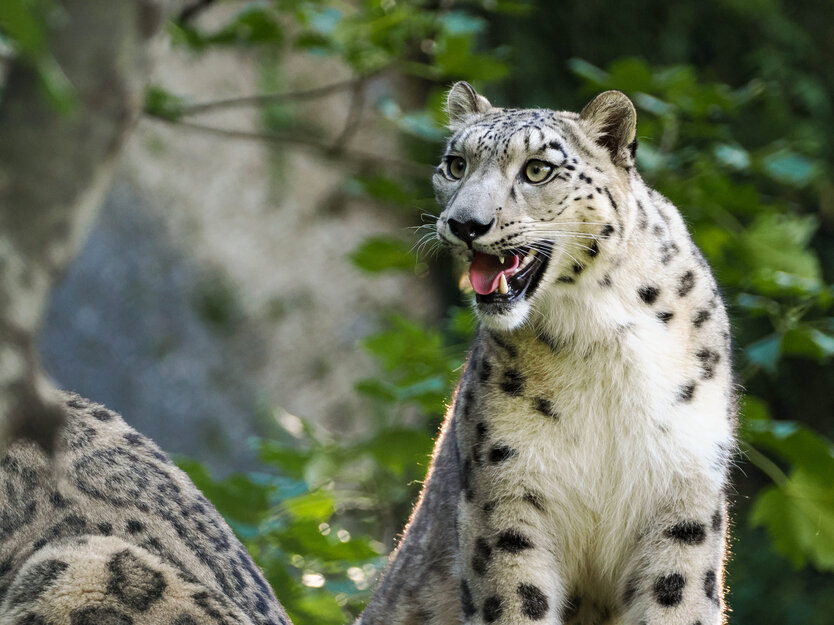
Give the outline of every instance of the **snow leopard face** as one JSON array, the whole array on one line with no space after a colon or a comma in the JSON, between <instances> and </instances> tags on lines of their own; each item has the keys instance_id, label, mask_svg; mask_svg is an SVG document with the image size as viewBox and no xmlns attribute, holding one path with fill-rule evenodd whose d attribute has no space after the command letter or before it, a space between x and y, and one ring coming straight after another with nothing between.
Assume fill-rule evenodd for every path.
<instances>
[{"instance_id":1,"label":"snow leopard face","mask_svg":"<svg viewBox=\"0 0 834 625\"><path fill-rule=\"evenodd\" d=\"M460 82L451 89L447 102L453 134L432 179L437 199L443 210L437 222L437 236L442 242L469 262L469 279L475 294L475 306L483 325L497 329L512 330L546 307L542 300L564 296L566 289L576 288L577 277L603 257L612 257L622 237L629 209L628 182L636 146L636 116L633 105L623 93L610 91L600 95L579 114L541 109L505 109L493 107L467 83Z\"/></svg>"}]
</instances>

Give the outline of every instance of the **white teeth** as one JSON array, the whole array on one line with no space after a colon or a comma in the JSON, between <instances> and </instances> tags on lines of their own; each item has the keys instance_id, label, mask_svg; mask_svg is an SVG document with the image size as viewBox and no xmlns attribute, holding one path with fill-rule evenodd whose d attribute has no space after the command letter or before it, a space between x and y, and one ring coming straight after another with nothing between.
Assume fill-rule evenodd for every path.
<instances>
[{"instance_id":1,"label":"white teeth","mask_svg":"<svg viewBox=\"0 0 834 625\"><path fill-rule=\"evenodd\" d=\"M503 264L504 262L504 258L503 256L499 256L499 260L500 264L504 265Z\"/></svg>"},{"instance_id":2,"label":"white teeth","mask_svg":"<svg viewBox=\"0 0 834 625\"><path fill-rule=\"evenodd\" d=\"M531 248L528 254L529 257L533 257L536 256L538 250Z\"/></svg>"},{"instance_id":3,"label":"white teeth","mask_svg":"<svg viewBox=\"0 0 834 625\"><path fill-rule=\"evenodd\" d=\"M536 250L531 249L528 254L523 260L516 271L520 271L525 268L532 263L537 253Z\"/></svg>"},{"instance_id":4,"label":"white teeth","mask_svg":"<svg viewBox=\"0 0 834 625\"><path fill-rule=\"evenodd\" d=\"M500 276L498 288L499 292L503 295L507 294L509 291L508 284L504 272Z\"/></svg>"}]
</instances>

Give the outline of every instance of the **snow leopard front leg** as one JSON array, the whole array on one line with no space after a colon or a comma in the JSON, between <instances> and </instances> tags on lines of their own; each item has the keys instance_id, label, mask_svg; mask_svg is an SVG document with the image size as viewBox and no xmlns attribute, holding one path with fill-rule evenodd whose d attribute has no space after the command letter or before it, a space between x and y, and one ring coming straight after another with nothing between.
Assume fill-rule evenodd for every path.
<instances>
[{"instance_id":1,"label":"snow leopard front leg","mask_svg":"<svg viewBox=\"0 0 834 625\"><path fill-rule=\"evenodd\" d=\"M538 506L538 501L531 497L499 497L491 500L490 493L476 495L470 490L462 494L459 508L461 549L462 593L462 608L466 623L472 625L511 624L542 621L553 622L563 601L565 590L552 549L551 537L541 523L537 523L534 515L527 514L525 508Z\"/></svg>"},{"instance_id":2,"label":"snow leopard front leg","mask_svg":"<svg viewBox=\"0 0 834 625\"><path fill-rule=\"evenodd\" d=\"M706 497L702 488L699 498L692 497L686 504L680 498L668 509L657 514L651 526L641 535L638 549L621 582L621 594L623 621L629 625L647 624L680 625L718 625L724 623L723 576L726 534L726 506L723 493L716 492Z\"/></svg>"},{"instance_id":3,"label":"snow leopard front leg","mask_svg":"<svg viewBox=\"0 0 834 625\"><path fill-rule=\"evenodd\" d=\"M513 464L524 461L519 451L491 437L487 422L478 416L477 394L471 382L457 400L463 404L455 414L459 458L461 463L461 490L458 500L462 608L466 624L510 624L543 621L554 622L565 600L565 584L559 573L553 534L546 522L544 495L531 486L535 481L506 479L507 475L520 473L506 470ZM477 358L477 347L474 359L484 368L484 359Z\"/></svg>"}]
</instances>

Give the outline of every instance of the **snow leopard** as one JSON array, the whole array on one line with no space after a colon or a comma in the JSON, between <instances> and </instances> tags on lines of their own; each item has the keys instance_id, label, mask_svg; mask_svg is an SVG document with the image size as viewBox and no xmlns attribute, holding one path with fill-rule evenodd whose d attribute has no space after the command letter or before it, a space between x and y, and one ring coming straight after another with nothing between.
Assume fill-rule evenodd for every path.
<instances>
[{"instance_id":1,"label":"snow leopard","mask_svg":"<svg viewBox=\"0 0 834 625\"><path fill-rule=\"evenodd\" d=\"M55 403L62 406L66 418L53 454L49 455L36 443L22 438L0 453L0 625L292 625L263 575L222 517L190 480L152 441L129 427L117 413L72 393L56 393Z\"/></svg>"},{"instance_id":2,"label":"snow leopard","mask_svg":"<svg viewBox=\"0 0 834 625\"><path fill-rule=\"evenodd\" d=\"M728 525L728 472L735 452L736 394L732 378L730 325L715 279L674 204L644 182L636 167L636 110L628 96L615 90L599 94L580 113L496 107L464 81L450 90L446 103L452 134L432 181L442 211L435 226L438 241L466 263L478 320L477 333L436 445L419 501L371 601L358 622L362 625L518 625L531 623L601 625L717 625L725 622L724 573Z\"/></svg>"}]
</instances>

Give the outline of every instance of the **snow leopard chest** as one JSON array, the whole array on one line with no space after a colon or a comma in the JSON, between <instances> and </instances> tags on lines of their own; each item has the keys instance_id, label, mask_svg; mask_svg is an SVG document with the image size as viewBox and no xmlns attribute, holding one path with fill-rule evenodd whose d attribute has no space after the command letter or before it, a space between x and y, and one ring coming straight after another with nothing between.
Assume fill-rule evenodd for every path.
<instances>
[{"instance_id":1,"label":"snow leopard chest","mask_svg":"<svg viewBox=\"0 0 834 625\"><path fill-rule=\"evenodd\" d=\"M692 397L682 397L677 376L668 374L670 365L678 365L675 345L658 344L651 350L652 338L638 327L624 329L618 339L578 349L538 337L510 342L496 334L486 332L473 352L456 404L458 441L464 484L464 504L479 510L514 501L527 522L539 524L557 540L573 577L615 578L620 563L628 559L647 522L683 479L722 480L728 439L732 436L726 425L724 389L720 382ZM512 504L503 506L503 513L514 508Z\"/></svg>"}]
</instances>

